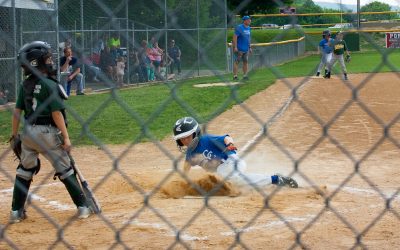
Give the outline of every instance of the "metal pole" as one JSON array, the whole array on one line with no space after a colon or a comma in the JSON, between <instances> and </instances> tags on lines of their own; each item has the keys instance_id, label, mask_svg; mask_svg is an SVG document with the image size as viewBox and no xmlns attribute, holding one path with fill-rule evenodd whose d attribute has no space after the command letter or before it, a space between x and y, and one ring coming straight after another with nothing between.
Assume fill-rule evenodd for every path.
<instances>
[{"instance_id":1,"label":"metal pole","mask_svg":"<svg viewBox=\"0 0 400 250\"><path fill-rule=\"evenodd\" d=\"M81 58L82 60L85 55L85 43L84 38L85 40L84 31L84 21L83 4L83 0L80 0L80 7L81 25ZM85 65L83 62L82 67L82 72L81 72L83 76L83 89L85 89L85 84L86 86L85 79Z\"/></svg>"},{"instance_id":2,"label":"metal pole","mask_svg":"<svg viewBox=\"0 0 400 250\"><path fill-rule=\"evenodd\" d=\"M227 31L228 27L227 18L227 0L224 0L224 15L225 23L224 21L225 35L224 33L226 49L225 51L226 53L226 59L227 57L226 64L227 62L226 67L226 72L229 72L229 68L228 64L229 66L228 49L229 49L227 37Z\"/></svg>"},{"instance_id":3,"label":"metal pole","mask_svg":"<svg viewBox=\"0 0 400 250\"><path fill-rule=\"evenodd\" d=\"M198 72L198 76L200 76L200 29L199 12L199 0L196 0L196 4L197 12L196 10L197 16L197 56Z\"/></svg>"},{"instance_id":4,"label":"metal pole","mask_svg":"<svg viewBox=\"0 0 400 250\"><path fill-rule=\"evenodd\" d=\"M343 23L342 16L343 18L342 9L342 0L340 0L340 11L341 15L340 13L341 22L340 20L341 24Z\"/></svg>"},{"instance_id":5,"label":"metal pole","mask_svg":"<svg viewBox=\"0 0 400 250\"><path fill-rule=\"evenodd\" d=\"M165 24L164 23L165 35L165 44L164 48L165 48L164 52L164 56L163 54L165 60L164 61L166 64L167 59L168 41L168 26L167 9L167 2L168 1L164 0L164 12L165 12L164 16L164 20ZM168 76L169 70L168 72L168 67L166 67L166 74L165 78L166 82L168 80ZM166 66L165 64L163 65Z\"/></svg>"},{"instance_id":6,"label":"metal pole","mask_svg":"<svg viewBox=\"0 0 400 250\"><path fill-rule=\"evenodd\" d=\"M125 0L125 6L126 12L125 10L126 18L126 33L125 31L126 37L126 44L127 54L127 72L126 83L130 83L130 52L129 35L129 15L128 4L128 0Z\"/></svg>"},{"instance_id":7,"label":"metal pole","mask_svg":"<svg viewBox=\"0 0 400 250\"><path fill-rule=\"evenodd\" d=\"M60 42L59 33L59 15L58 4L58 0L55 0L55 7L54 12L55 10L56 24L56 37L57 55L57 61L59 65L58 59L59 61L60 55L60 51L59 46ZM57 67L57 81L60 82L60 67Z\"/></svg>"},{"instance_id":8,"label":"metal pole","mask_svg":"<svg viewBox=\"0 0 400 250\"><path fill-rule=\"evenodd\" d=\"M13 41L15 46L17 47L17 32L16 15L15 0L12 0L12 10L13 30ZM15 70L14 77L14 98L16 101L17 97L18 83L19 82L18 75L19 70ZM16 69L20 69L21 68L16 66L18 65L17 58L17 52L19 48L14 48L14 64ZM21 25L21 36L22 34L22 23ZM7 96L7 98L8 100L9 96ZM19 20L22 21L22 19ZM11 85L10 88L12 87Z\"/></svg>"},{"instance_id":9,"label":"metal pole","mask_svg":"<svg viewBox=\"0 0 400 250\"><path fill-rule=\"evenodd\" d=\"M357 29L358 29L362 28L360 26L360 0L357 0Z\"/></svg>"}]
</instances>

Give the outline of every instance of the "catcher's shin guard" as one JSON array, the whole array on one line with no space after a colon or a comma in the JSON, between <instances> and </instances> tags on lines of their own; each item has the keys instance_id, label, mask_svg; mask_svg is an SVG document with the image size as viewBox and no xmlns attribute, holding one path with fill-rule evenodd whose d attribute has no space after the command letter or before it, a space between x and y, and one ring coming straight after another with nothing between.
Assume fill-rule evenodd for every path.
<instances>
[{"instance_id":1,"label":"catcher's shin guard","mask_svg":"<svg viewBox=\"0 0 400 250\"><path fill-rule=\"evenodd\" d=\"M325 74L324 78L329 79L331 78L331 72L329 71Z\"/></svg>"},{"instance_id":2,"label":"catcher's shin guard","mask_svg":"<svg viewBox=\"0 0 400 250\"><path fill-rule=\"evenodd\" d=\"M77 178L75 174L73 174L63 179L60 178L60 179L64 184L70 195L74 203L77 207L86 207L87 205L86 199L80 185L79 184Z\"/></svg>"},{"instance_id":3,"label":"catcher's shin guard","mask_svg":"<svg viewBox=\"0 0 400 250\"><path fill-rule=\"evenodd\" d=\"M13 211L17 211L23 208L25 204L28 194L29 190L32 180L27 180L17 175L15 181L13 193L12 204L12 209Z\"/></svg>"}]
</instances>

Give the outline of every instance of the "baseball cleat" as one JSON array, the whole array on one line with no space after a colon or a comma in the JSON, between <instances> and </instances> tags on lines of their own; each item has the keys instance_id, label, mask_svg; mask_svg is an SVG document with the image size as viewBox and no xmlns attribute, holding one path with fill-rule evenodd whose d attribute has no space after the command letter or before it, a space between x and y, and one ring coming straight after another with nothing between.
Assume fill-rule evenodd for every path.
<instances>
[{"instance_id":1,"label":"baseball cleat","mask_svg":"<svg viewBox=\"0 0 400 250\"><path fill-rule=\"evenodd\" d=\"M243 76L243 80L249 80L249 77L247 76Z\"/></svg>"},{"instance_id":2,"label":"baseball cleat","mask_svg":"<svg viewBox=\"0 0 400 250\"><path fill-rule=\"evenodd\" d=\"M10 215L9 222L12 223L18 223L25 219L26 219L26 213L24 209L22 208L23 209L12 211L11 210Z\"/></svg>"},{"instance_id":3,"label":"baseball cleat","mask_svg":"<svg viewBox=\"0 0 400 250\"><path fill-rule=\"evenodd\" d=\"M280 186L287 186L291 188L298 188L298 184L293 178L285 176L278 174L275 175L278 176L278 181L277 185Z\"/></svg>"},{"instance_id":4,"label":"baseball cleat","mask_svg":"<svg viewBox=\"0 0 400 250\"><path fill-rule=\"evenodd\" d=\"M80 219L84 219L89 217L92 212L90 208L85 206L81 206L83 207L78 207L78 218Z\"/></svg>"},{"instance_id":5,"label":"baseball cleat","mask_svg":"<svg viewBox=\"0 0 400 250\"><path fill-rule=\"evenodd\" d=\"M239 80L237 76L234 76L233 79L234 81L238 81Z\"/></svg>"}]
</instances>

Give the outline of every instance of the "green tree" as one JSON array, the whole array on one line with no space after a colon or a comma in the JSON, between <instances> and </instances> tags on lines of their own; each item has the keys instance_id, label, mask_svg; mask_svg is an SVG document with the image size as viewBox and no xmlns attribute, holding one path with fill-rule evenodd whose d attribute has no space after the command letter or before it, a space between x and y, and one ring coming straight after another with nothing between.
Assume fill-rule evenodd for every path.
<instances>
[{"instance_id":1,"label":"green tree","mask_svg":"<svg viewBox=\"0 0 400 250\"><path fill-rule=\"evenodd\" d=\"M280 5L275 2L275 0L227 0L227 3L230 10L231 11L235 14L246 15L258 14L273 13L278 13L279 6ZM293 5L293 0L282 0L283 6L280 7L289 6Z\"/></svg>"},{"instance_id":2,"label":"green tree","mask_svg":"<svg viewBox=\"0 0 400 250\"><path fill-rule=\"evenodd\" d=\"M361 12L383 12L390 11L391 9L390 5L388 4L375 1L361 7ZM361 15L361 18L364 18L371 21L374 20L387 20L395 18L397 16L394 14L376 14L372 15L364 14L366 15Z\"/></svg>"}]
</instances>

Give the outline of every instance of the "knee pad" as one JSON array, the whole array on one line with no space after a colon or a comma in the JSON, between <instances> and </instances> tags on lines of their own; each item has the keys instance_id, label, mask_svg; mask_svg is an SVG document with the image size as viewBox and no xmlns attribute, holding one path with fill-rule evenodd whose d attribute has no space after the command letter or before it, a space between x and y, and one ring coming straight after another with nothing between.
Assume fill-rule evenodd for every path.
<instances>
[{"instance_id":1,"label":"knee pad","mask_svg":"<svg viewBox=\"0 0 400 250\"><path fill-rule=\"evenodd\" d=\"M28 180L32 180L33 176L37 174L40 170L41 165L40 160L38 157L37 161L37 165L34 167L29 169L25 168L20 162L17 168L16 175L21 178L30 181Z\"/></svg>"},{"instance_id":2,"label":"knee pad","mask_svg":"<svg viewBox=\"0 0 400 250\"><path fill-rule=\"evenodd\" d=\"M62 182L64 180L75 173L73 168L71 167L70 167L68 168L63 171L59 173L55 173L54 177L53 179L55 180L57 176Z\"/></svg>"}]
</instances>

